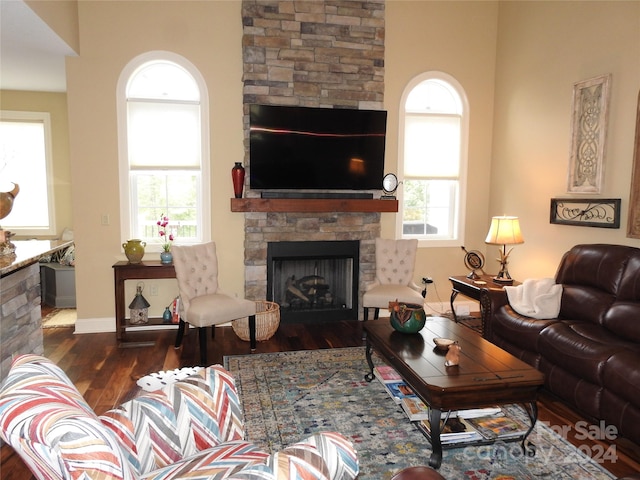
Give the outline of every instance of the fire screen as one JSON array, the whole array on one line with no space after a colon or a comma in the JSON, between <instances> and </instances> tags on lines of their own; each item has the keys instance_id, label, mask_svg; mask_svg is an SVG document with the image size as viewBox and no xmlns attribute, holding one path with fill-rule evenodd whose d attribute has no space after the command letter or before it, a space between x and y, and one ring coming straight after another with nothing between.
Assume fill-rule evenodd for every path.
<instances>
[{"instance_id":1,"label":"fire screen","mask_svg":"<svg viewBox=\"0 0 640 480\"><path fill-rule=\"evenodd\" d=\"M314 241L310 242L274 242L267 245L267 299L280 304L281 322L329 321L357 319L358 301L358 279L359 241Z\"/></svg>"}]
</instances>

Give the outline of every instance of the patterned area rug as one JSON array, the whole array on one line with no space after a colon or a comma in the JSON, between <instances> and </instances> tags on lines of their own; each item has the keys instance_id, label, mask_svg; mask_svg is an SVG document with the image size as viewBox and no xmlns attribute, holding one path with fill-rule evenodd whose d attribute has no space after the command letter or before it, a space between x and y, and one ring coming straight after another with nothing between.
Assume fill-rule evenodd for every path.
<instances>
[{"instance_id":1,"label":"patterned area rug","mask_svg":"<svg viewBox=\"0 0 640 480\"><path fill-rule=\"evenodd\" d=\"M77 319L77 310L74 308L62 308L53 310L42 319L42 328L65 328L74 327Z\"/></svg>"},{"instance_id":2,"label":"patterned area rug","mask_svg":"<svg viewBox=\"0 0 640 480\"><path fill-rule=\"evenodd\" d=\"M472 330L481 335L482 335L483 331L482 326L482 320L478 314L476 315L458 315L457 318L458 323ZM451 312L446 312L440 316L454 320L453 314Z\"/></svg>"},{"instance_id":3,"label":"patterned area rug","mask_svg":"<svg viewBox=\"0 0 640 480\"><path fill-rule=\"evenodd\" d=\"M232 356L225 357L225 367L235 376L244 410L248 439L268 450L276 451L316 431L339 431L348 436L358 449L361 472L358 480L376 480L389 479L396 472L405 467L428 464L430 445L389 396L377 380L369 383L362 378L367 371L364 347ZM490 446L470 447L445 450L440 474L451 480L567 479L610 480L613 476L539 421L530 438L538 450L534 458L524 458L518 443L500 443Z\"/></svg>"},{"instance_id":4,"label":"patterned area rug","mask_svg":"<svg viewBox=\"0 0 640 480\"><path fill-rule=\"evenodd\" d=\"M463 316L458 318L458 322L464 326L471 329L477 333L481 335L483 334L482 319L478 317L468 316Z\"/></svg>"}]
</instances>

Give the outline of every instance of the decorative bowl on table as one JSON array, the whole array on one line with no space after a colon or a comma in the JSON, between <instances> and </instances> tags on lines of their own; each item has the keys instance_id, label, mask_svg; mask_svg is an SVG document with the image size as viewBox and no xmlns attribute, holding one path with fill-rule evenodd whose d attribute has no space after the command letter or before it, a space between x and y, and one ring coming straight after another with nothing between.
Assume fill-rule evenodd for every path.
<instances>
[{"instance_id":1,"label":"decorative bowl on table","mask_svg":"<svg viewBox=\"0 0 640 480\"><path fill-rule=\"evenodd\" d=\"M426 315L422 305L416 304L397 302L389 302L390 318L390 322L393 328L398 332L412 334L419 332L424 327L426 320Z\"/></svg>"},{"instance_id":2,"label":"decorative bowl on table","mask_svg":"<svg viewBox=\"0 0 640 480\"><path fill-rule=\"evenodd\" d=\"M433 339L434 343L439 350L446 351L450 348L448 347L456 342L455 341L450 339L437 337Z\"/></svg>"}]
</instances>

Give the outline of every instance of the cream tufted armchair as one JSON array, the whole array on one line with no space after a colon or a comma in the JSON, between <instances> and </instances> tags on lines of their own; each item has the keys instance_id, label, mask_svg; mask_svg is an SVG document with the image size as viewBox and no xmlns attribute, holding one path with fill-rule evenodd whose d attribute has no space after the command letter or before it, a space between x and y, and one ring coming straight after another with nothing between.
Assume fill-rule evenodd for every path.
<instances>
[{"instance_id":1,"label":"cream tufted armchair","mask_svg":"<svg viewBox=\"0 0 640 480\"><path fill-rule=\"evenodd\" d=\"M218 284L218 263L215 242L189 246L176 246L172 248L174 265L180 294L180 321L175 344L176 349L181 345L186 323L198 327L200 348L201 365L207 365L207 342L206 327L212 326L212 335L215 335L215 326L245 317L249 318L250 347L252 351L256 348L255 320L256 308L255 302L240 298L236 298L221 291Z\"/></svg>"},{"instance_id":2,"label":"cream tufted armchair","mask_svg":"<svg viewBox=\"0 0 640 480\"><path fill-rule=\"evenodd\" d=\"M375 308L374 318L378 318L380 308L388 308L389 302L397 300L401 302L423 305L424 299L420 292L420 287L414 283L413 278L418 241L414 239L406 240L398 240L377 238L375 242L376 276L375 281L368 285L363 297L364 320L368 320L368 308Z\"/></svg>"}]
</instances>

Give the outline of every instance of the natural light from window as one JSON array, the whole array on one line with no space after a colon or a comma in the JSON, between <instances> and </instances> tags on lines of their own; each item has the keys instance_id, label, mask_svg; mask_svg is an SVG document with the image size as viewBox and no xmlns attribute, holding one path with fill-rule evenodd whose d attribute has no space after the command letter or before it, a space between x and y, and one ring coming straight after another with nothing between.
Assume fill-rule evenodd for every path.
<instances>
[{"instance_id":1,"label":"natural light from window","mask_svg":"<svg viewBox=\"0 0 640 480\"><path fill-rule=\"evenodd\" d=\"M420 239L421 245L438 246L461 245L463 214L461 206L464 193L466 162L466 130L467 122L463 92L455 80L439 72L430 72L414 79L405 91L402 104L399 170L403 187L399 195L400 209L397 228L399 237Z\"/></svg>"},{"instance_id":2,"label":"natural light from window","mask_svg":"<svg viewBox=\"0 0 640 480\"><path fill-rule=\"evenodd\" d=\"M52 177L50 115L46 112L1 111L0 116L0 191L4 192L13 191L15 182L19 187L19 193L14 202L11 213L0 221L2 228L20 236L55 235L53 188L48 179Z\"/></svg>"},{"instance_id":3,"label":"natural light from window","mask_svg":"<svg viewBox=\"0 0 640 480\"><path fill-rule=\"evenodd\" d=\"M157 222L163 215L169 218L167 229L181 244L200 243L210 238L208 215L208 192L203 187L203 178L208 178L206 163L202 160L208 157L208 145L206 131L206 104L203 100L204 83L198 82L198 71L181 57L162 58L166 51L156 55L144 56L128 66L131 71L124 79L122 130L127 143L120 148L124 153L124 162L121 157L121 167L126 173L125 198L128 211L124 213L128 221L123 223L123 230L129 230L129 238L139 238L151 246L159 246L165 240L159 235Z\"/></svg>"}]
</instances>

